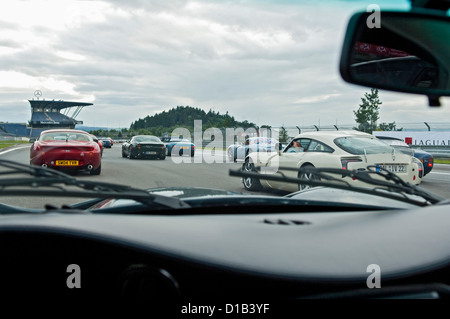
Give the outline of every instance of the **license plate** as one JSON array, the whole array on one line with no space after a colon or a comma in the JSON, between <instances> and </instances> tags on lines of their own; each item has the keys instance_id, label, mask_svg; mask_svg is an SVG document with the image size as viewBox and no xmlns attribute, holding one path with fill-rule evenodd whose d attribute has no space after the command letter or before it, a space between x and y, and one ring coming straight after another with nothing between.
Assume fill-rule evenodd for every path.
<instances>
[{"instance_id":1,"label":"license plate","mask_svg":"<svg viewBox=\"0 0 450 319\"><path fill-rule=\"evenodd\" d=\"M396 173L405 173L407 172L406 165L399 165L395 164L393 165L377 165L376 167L378 172L379 170L380 172L380 168L382 168L389 171L389 172Z\"/></svg>"},{"instance_id":2,"label":"license plate","mask_svg":"<svg viewBox=\"0 0 450 319\"><path fill-rule=\"evenodd\" d=\"M158 153L155 151L148 151L144 153L148 155L154 155Z\"/></svg>"},{"instance_id":3,"label":"license plate","mask_svg":"<svg viewBox=\"0 0 450 319\"><path fill-rule=\"evenodd\" d=\"M189 147L187 146L182 146L181 149L189 149Z\"/></svg>"},{"instance_id":4,"label":"license plate","mask_svg":"<svg viewBox=\"0 0 450 319\"><path fill-rule=\"evenodd\" d=\"M78 166L79 164L79 162L75 160L57 160L56 163L57 166Z\"/></svg>"}]
</instances>

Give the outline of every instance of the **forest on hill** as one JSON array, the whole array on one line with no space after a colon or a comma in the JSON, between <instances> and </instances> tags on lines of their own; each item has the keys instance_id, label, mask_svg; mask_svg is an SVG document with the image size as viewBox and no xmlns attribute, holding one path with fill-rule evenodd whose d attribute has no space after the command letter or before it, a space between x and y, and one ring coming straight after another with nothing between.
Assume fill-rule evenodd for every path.
<instances>
[{"instance_id":1,"label":"forest on hill","mask_svg":"<svg viewBox=\"0 0 450 319\"><path fill-rule=\"evenodd\" d=\"M130 131L142 133L140 132L146 132L155 135L160 136L167 132L171 132L176 128L186 128L192 132L194 129L194 120L201 120L203 130L213 127L217 128L238 127L245 129L256 126L257 125L246 120L240 121L235 120L234 116L230 116L227 111L225 114L221 114L210 109L208 112L201 109L188 106L178 106L169 110L150 116L149 115L142 119L141 118L133 122L130 127Z\"/></svg>"}]
</instances>

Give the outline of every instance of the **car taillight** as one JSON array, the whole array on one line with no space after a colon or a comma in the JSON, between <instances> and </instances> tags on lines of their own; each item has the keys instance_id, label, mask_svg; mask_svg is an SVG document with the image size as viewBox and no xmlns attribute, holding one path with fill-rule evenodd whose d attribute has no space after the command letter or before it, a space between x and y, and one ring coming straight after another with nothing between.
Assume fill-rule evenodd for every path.
<instances>
[{"instance_id":1,"label":"car taillight","mask_svg":"<svg viewBox=\"0 0 450 319\"><path fill-rule=\"evenodd\" d=\"M137 148L140 149L141 147L140 143L139 145L138 143Z\"/></svg>"},{"instance_id":2,"label":"car taillight","mask_svg":"<svg viewBox=\"0 0 450 319\"><path fill-rule=\"evenodd\" d=\"M352 158L350 159L341 159L341 161L342 169L347 170L348 168L348 163L355 162L362 162L362 159L356 158Z\"/></svg>"},{"instance_id":3,"label":"car taillight","mask_svg":"<svg viewBox=\"0 0 450 319\"><path fill-rule=\"evenodd\" d=\"M433 165L433 163L434 159L432 158L430 158L428 164L429 167L432 167Z\"/></svg>"}]
</instances>

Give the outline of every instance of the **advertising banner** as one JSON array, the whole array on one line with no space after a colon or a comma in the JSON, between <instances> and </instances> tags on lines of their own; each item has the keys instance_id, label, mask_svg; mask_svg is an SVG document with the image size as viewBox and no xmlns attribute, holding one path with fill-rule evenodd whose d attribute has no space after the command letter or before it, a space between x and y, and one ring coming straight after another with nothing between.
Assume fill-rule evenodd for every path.
<instances>
[{"instance_id":1,"label":"advertising banner","mask_svg":"<svg viewBox=\"0 0 450 319\"><path fill-rule=\"evenodd\" d=\"M384 136L396 138L400 139L412 146L433 146L450 147L450 132L444 132L420 131L415 132L399 131L374 131L372 134L376 136Z\"/></svg>"}]
</instances>

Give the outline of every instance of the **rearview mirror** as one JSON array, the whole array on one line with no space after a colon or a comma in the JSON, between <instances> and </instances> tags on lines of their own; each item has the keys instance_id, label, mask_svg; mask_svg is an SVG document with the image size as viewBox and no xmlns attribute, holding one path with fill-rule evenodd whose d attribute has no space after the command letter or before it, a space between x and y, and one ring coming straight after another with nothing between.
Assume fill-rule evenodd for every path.
<instances>
[{"instance_id":1,"label":"rearview mirror","mask_svg":"<svg viewBox=\"0 0 450 319\"><path fill-rule=\"evenodd\" d=\"M341 55L340 70L341 75L345 81L374 88L427 95L431 106L439 106L439 96L450 96L450 17L436 14L428 14L413 12L380 12L380 19L379 28L370 23L372 12L356 13L350 20L348 26Z\"/></svg>"}]
</instances>

